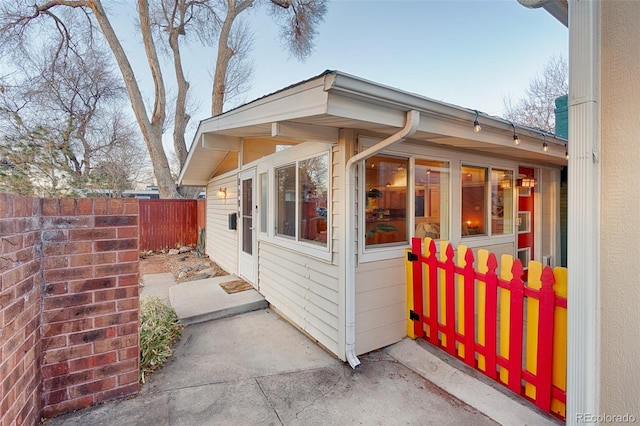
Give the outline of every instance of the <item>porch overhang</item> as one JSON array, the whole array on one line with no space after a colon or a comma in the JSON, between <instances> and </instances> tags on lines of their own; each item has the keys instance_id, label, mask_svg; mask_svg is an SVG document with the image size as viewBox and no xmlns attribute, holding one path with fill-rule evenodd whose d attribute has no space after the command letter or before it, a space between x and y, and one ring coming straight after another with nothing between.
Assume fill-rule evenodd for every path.
<instances>
[{"instance_id":1,"label":"porch overhang","mask_svg":"<svg viewBox=\"0 0 640 426\"><path fill-rule=\"evenodd\" d=\"M283 140L337 142L339 129L354 129L385 137L395 133L403 127L407 111L418 110L421 116L419 129L406 143L446 147L450 149L472 151L487 155L505 158L516 158L525 163L560 166L566 166L566 140L540 130L514 125L506 120L478 112L478 119L482 126L481 132L474 132L473 124L477 111L445 103L334 71L292 86L200 123L185 165L179 177L179 186L203 186L221 170L221 165L235 153L241 155L243 139L279 139ZM513 134L518 134L520 144L514 145ZM542 148L545 141L549 148L545 153Z\"/></svg>"},{"instance_id":2,"label":"porch overhang","mask_svg":"<svg viewBox=\"0 0 640 426\"><path fill-rule=\"evenodd\" d=\"M524 6L530 8L543 8L566 27L568 27L568 0L518 0L519 3Z\"/></svg>"}]
</instances>

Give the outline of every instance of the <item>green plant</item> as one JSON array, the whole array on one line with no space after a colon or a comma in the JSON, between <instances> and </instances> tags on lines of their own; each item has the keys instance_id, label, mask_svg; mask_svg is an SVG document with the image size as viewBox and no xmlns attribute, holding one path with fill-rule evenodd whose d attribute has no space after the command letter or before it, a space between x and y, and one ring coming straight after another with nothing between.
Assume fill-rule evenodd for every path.
<instances>
[{"instance_id":1,"label":"green plant","mask_svg":"<svg viewBox=\"0 0 640 426\"><path fill-rule=\"evenodd\" d=\"M174 309L166 305L162 300L157 297L151 296L141 297L140 306L140 379L143 384L149 374L163 365L172 354L172 347L175 342L181 335L181 330L185 327L179 323L179 321Z\"/></svg>"}]
</instances>

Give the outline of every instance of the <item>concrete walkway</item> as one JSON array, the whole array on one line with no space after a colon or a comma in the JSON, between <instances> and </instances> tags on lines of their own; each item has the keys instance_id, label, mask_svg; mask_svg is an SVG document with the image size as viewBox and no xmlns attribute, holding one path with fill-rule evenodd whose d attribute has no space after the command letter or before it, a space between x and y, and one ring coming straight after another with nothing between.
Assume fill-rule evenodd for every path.
<instances>
[{"instance_id":1,"label":"concrete walkway","mask_svg":"<svg viewBox=\"0 0 640 426\"><path fill-rule=\"evenodd\" d=\"M271 425L348 425L352 424L479 425L547 425L559 422L532 409L530 405L455 360L443 355L423 342L406 339L385 349L360 357L362 363L357 372L329 354L268 308L255 311L257 298L266 303L254 289L228 296L220 287L216 278L175 285L171 274L145 275L142 295L155 295L176 304L183 318L194 323L185 329L173 356L163 368L152 374L137 397L104 404L48 420L50 425ZM240 298L230 297L241 293L256 294ZM224 304L214 298L225 298ZM238 279L231 275L222 279ZM217 321L205 321L218 316Z\"/></svg>"},{"instance_id":2,"label":"concrete walkway","mask_svg":"<svg viewBox=\"0 0 640 426\"><path fill-rule=\"evenodd\" d=\"M266 308L268 304L264 298L257 291L253 289L231 294L226 293L219 284L240 279L234 275L228 275L176 284L172 273L163 273L159 274L148 274L142 277L143 286L140 296L156 296L167 302L173 307L181 322L186 325L213 320Z\"/></svg>"},{"instance_id":3,"label":"concrete walkway","mask_svg":"<svg viewBox=\"0 0 640 426\"><path fill-rule=\"evenodd\" d=\"M223 319L187 326L171 360L160 370L152 375L136 398L108 403L52 419L49 425L173 425L180 426L203 425L348 425L352 424L489 425L496 424L486 416L444 392L382 351L363 357L361 366L357 372L327 353L270 310L265 309Z\"/></svg>"}]
</instances>

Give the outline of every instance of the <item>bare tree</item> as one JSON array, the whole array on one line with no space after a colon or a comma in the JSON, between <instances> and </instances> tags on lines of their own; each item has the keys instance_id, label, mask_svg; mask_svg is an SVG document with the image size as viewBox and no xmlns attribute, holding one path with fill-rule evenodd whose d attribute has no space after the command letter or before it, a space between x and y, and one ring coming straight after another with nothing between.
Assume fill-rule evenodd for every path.
<instances>
[{"instance_id":1,"label":"bare tree","mask_svg":"<svg viewBox=\"0 0 640 426\"><path fill-rule=\"evenodd\" d=\"M108 121L102 126L104 139L110 141L102 151L90 174L91 188L104 190L114 197L121 197L124 190L133 189L136 183L141 182L144 178L148 157L138 135L135 123L127 122L124 116L117 111L113 111Z\"/></svg>"},{"instance_id":2,"label":"bare tree","mask_svg":"<svg viewBox=\"0 0 640 426\"><path fill-rule=\"evenodd\" d=\"M14 192L52 196L79 195L95 184L93 165L106 161L109 153L115 149L134 150L137 145L137 138L124 116L121 106L126 94L120 80L113 74L110 62L104 59L105 53L99 47L77 44L63 57L56 57L55 48L46 43L38 54L23 58L24 62L15 66L19 71L12 80L5 78L0 95L0 118L4 137L0 142L0 154L11 167L5 167L4 177Z\"/></svg>"},{"instance_id":3,"label":"bare tree","mask_svg":"<svg viewBox=\"0 0 640 426\"><path fill-rule=\"evenodd\" d=\"M532 79L523 97L515 102L510 98L503 98L503 103L506 111L505 118L519 124L525 125L551 132L555 132L555 99L568 93L568 64L565 58L555 56L550 58L542 73Z\"/></svg>"},{"instance_id":4,"label":"bare tree","mask_svg":"<svg viewBox=\"0 0 640 426\"><path fill-rule=\"evenodd\" d=\"M303 58L310 53L317 24L322 21L326 8L326 0L160 0L152 10L148 0L136 0L141 37L154 87L153 107L146 105L130 62L104 8L101 0L51 0L38 4L30 0L18 0L0 4L0 35L5 53L7 47L28 38L28 30L44 20L58 32L58 45L55 51L57 57L74 48L74 33L76 26L71 24L67 13L69 9L77 10L87 21L85 37L90 39L96 23L109 46L122 75L132 108L150 155L161 198L178 198L179 194L171 175L168 159L162 144L162 135L166 126L167 112L167 99L165 83L154 36L159 28L167 34L167 42L172 53L178 91L176 98L174 125L174 148L182 166L185 160L187 152L184 134L190 119L186 106L189 84L184 75L180 47L180 36L185 36L188 28L192 27L201 40L211 43L213 34L218 34L218 49L213 86L212 109L214 114L222 112L225 94L228 86L239 87L237 76L228 76L232 57L240 59L245 45L237 45L250 39L246 37L246 28L234 23L239 14L262 1L270 4L280 12L279 16L284 16L283 35L292 52L299 58ZM29 54L29 49L19 49L24 53Z\"/></svg>"},{"instance_id":5,"label":"bare tree","mask_svg":"<svg viewBox=\"0 0 640 426\"><path fill-rule=\"evenodd\" d=\"M226 3L226 10L220 31L212 93L212 115L218 115L223 112L225 99L229 86L242 79L242 73L247 73L247 68L236 65L233 69L234 73L229 73L230 65L234 56L242 63L243 56L246 52L242 46L247 46L243 42L248 39L248 28L234 24L239 16L245 11L255 6L256 0L219 0ZM326 10L327 0L269 0L272 15L280 20L281 36L284 45L288 47L291 53L299 59L304 59L311 53L314 39L317 33L317 26L323 21Z\"/></svg>"}]
</instances>

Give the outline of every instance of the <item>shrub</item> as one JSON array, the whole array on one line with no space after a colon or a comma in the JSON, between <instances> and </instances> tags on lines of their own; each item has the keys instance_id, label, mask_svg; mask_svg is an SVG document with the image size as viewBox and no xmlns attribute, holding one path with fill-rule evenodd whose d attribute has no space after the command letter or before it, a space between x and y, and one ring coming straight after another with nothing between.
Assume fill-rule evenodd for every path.
<instances>
[{"instance_id":1,"label":"shrub","mask_svg":"<svg viewBox=\"0 0 640 426\"><path fill-rule=\"evenodd\" d=\"M140 306L140 379L143 384L149 374L163 365L172 353L172 347L176 340L180 337L183 326L179 322L174 309L166 305L162 300L157 297L151 296L141 297Z\"/></svg>"}]
</instances>

